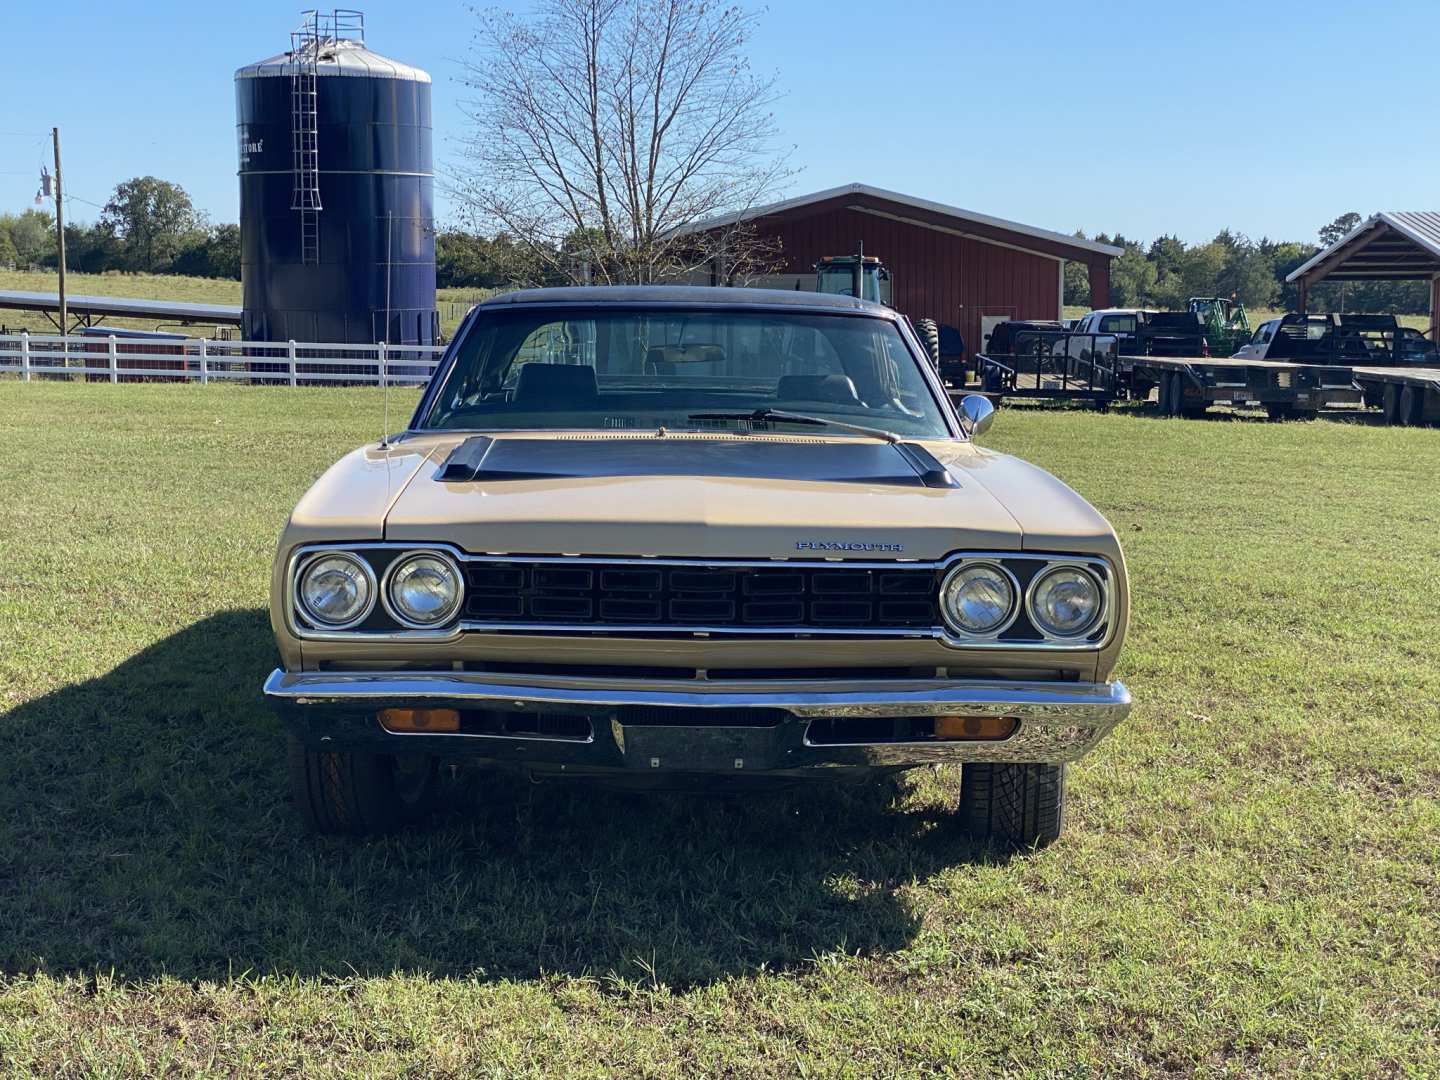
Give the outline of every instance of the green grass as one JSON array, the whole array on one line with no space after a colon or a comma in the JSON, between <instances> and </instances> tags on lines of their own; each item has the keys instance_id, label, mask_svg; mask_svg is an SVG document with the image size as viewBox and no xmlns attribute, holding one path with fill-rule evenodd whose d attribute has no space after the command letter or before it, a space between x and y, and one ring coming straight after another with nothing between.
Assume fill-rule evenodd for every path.
<instances>
[{"instance_id":1,"label":"green grass","mask_svg":"<svg viewBox=\"0 0 1440 1080\"><path fill-rule=\"evenodd\" d=\"M1107 513L1125 542L1134 584L1134 621L1120 672L1138 702L1130 720L1072 771L1067 835L1047 851L1006 860L971 848L948 822L959 779L951 769L861 791L653 798L462 779L429 829L369 843L302 836L286 792L282 732L257 693L275 659L264 608L272 545L291 503L335 456L379 430L376 391L0 383L0 551L0 1075L826 1076L1031 1075L1435 1076L1440 1073L1440 623L1435 614L1440 566L1439 432L1331 422L1160 421L1142 409L1107 415L1035 408L1003 410L989 441L1054 469Z\"/></svg>"}]
</instances>

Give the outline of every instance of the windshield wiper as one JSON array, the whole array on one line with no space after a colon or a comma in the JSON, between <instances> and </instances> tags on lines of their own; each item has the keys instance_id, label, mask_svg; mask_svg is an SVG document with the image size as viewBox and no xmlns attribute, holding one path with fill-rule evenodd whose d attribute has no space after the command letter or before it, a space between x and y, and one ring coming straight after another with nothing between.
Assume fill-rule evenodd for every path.
<instances>
[{"instance_id":1,"label":"windshield wiper","mask_svg":"<svg viewBox=\"0 0 1440 1080\"><path fill-rule=\"evenodd\" d=\"M718 420L747 420L753 422L773 421L831 427L852 432L892 443L901 443L902 437L888 430L853 424L842 421L762 407L751 411L715 412L689 414L687 419L693 421Z\"/></svg>"}]
</instances>

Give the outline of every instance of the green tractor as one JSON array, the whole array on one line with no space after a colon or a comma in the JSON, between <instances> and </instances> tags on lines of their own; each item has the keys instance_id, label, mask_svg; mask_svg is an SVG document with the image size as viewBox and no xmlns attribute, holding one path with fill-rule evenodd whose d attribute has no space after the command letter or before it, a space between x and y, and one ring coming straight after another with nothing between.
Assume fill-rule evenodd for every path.
<instances>
[{"instance_id":1,"label":"green tractor","mask_svg":"<svg viewBox=\"0 0 1440 1080\"><path fill-rule=\"evenodd\" d=\"M1219 297L1192 297L1187 302L1187 310L1199 318L1210 354L1219 357L1231 356L1249 341L1252 333L1244 305L1236 300Z\"/></svg>"},{"instance_id":2,"label":"green tractor","mask_svg":"<svg viewBox=\"0 0 1440 1080\"><path fill-rule=\"evenodd\" d=\"M834 295L850 296L894 307L891 301L890 271L878 258L864 255L862 244L856 255L822 257L815 265L817 292ZM911 319L911 324L938 372L940 362L940 340L938 323L931 319Z\"/></svg>"}]
</instances>

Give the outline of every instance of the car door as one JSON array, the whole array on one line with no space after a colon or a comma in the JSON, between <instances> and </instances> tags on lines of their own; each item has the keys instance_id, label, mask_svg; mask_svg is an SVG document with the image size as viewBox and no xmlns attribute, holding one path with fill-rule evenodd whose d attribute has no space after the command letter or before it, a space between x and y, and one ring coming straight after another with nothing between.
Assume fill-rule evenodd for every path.
<instances>
[{"instance_id":1,"label":"car door","mask_svg":"<svg viewBox=\"0 0 1440 1080\"><path fill-rule=\"evenodd\" d=\"M1265 359L1269 345L1281 320L1272 320L1261 324L1255 331L1250 341L1242 347L1234 354L1234 358L1243 359Z\"/></svg>"},{"instance_id":2,"label":"car door","mask_svg":"<svg viewBox=\"0 0 1440 1080\"><path fill-rule=\"evenodd\" d=\"M1091 314L1086 316L1079 321L1070 335L1066 337L1065 352L1067 360L1079 359L1088 354L1090 350L1090 339L1084 335L1092 334L1094 326L1098 320L1098 316Z\"/></svg>"}]
</instances>

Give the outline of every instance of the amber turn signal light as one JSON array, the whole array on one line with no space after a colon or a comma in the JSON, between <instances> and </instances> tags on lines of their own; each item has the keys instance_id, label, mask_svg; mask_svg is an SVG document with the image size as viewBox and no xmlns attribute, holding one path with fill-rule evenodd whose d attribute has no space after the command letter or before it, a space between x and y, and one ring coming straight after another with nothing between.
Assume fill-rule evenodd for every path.
<instances>
[{"instance_id":1,"label":"amber turn signal light","mask_svg":"<svg viewBox=\"0 0 1440 1080\"><path fill-rule=\"evenodd\" d=\"M1018 721L1012 717L941 715L934 718L934 733L936 738L951 739L993 740L1006 738L1013 733Z\"/></svg>"},{"instance_id":2,"label":"amber turn signal light","mask_svg":"<svg viewBox=\"0 0 1440 1080\"><path fill-rule=\"evenodd\" d=\"M416 709L388 708L379 712L380 724L388 731L410 733L458 733L460 726L459 711L452 709Z\"/></svg>"}]
</instances>

